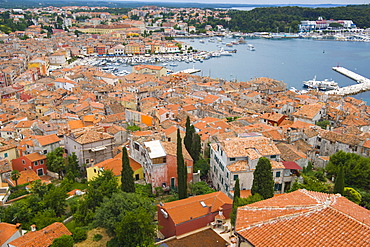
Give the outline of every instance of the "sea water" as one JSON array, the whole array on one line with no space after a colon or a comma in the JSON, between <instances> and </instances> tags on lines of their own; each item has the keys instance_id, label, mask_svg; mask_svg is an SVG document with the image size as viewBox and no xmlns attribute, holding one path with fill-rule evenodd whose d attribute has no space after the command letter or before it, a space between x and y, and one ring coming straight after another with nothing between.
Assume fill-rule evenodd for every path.
<instances>
[{"instance_id":1,"label":"sea water","mask_svg":"<svg viewBox=\"0 0 370 247\"><path fill-rule=\"evenodd\" d=\"M302 38L296 39L279 39L245 38L246 44L239 44L232 47L228 47L224 44L238 40L234 38L222 38L222 42L208 42L209 38L199 38L190 43L190 39L176 39L186 42L199 51L214 51L222 49L237 49L237 52L230 56L222 56L201 62L192 63L178 62L178 66L170 69L177 71L194 67L201 70L197 75L207 76L229 80L247 81L257 77L267 77L285 82L288 88L293 87L299 89L303 88L303 81L312 79L316 76L316 80L332 79L337 82L339 86L345 86L356 83L356 82L332 70L332 67L339 65L366 77L370 79L370 43L350 41L336 41L332 39L325 39L319 40ZM365 100L370 104L370 92L365 92L352 97ZM249 50L247 44L251 44L255 47L254 51ZM204 43L198 42L203 39Z\"/></svg>"}]
</instances>

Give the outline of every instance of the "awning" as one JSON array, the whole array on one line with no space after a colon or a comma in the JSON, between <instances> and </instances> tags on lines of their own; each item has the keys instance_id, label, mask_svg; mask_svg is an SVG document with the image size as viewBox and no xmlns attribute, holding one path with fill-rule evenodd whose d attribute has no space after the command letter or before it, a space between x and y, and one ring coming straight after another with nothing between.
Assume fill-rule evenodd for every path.
<instances>
[{"instance_id":1,"label":"awning","mask_svg":"<svg viewBox=\"0 0 370 247\"><path fill-rule=\"evenodd\" d=\"M103 150L107 148L106 146L97 146L99 147L91 148L92 153L93 152L95 152Z\"/></svg>"},{"instance_id":2,"label":"awning","mask_svg":"<svg viewBox=\"0 0 370 247\"><path fill-rule=\"evenodd\" d=\"M282 161L283 165L284 165L285 169L302 170L302 169L296 162L290 161Z\"/></svg>"}]
</instances>

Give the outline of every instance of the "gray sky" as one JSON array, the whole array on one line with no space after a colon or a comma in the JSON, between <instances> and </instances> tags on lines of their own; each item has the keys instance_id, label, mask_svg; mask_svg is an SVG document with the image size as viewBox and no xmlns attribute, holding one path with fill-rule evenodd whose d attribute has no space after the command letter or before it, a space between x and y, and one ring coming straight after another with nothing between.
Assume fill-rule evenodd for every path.
<instances>
[{"instance_id":1,"label":"gray sky","mask_svg":"<svg viewBox=\"0 0 370 247\"><path fill-rule=\"evenodd\" d=\"M344 5L351 4L369 4L370 0L363 1L359 0L290 0L236 0L204 0L200 1L192 0L140 0L139 1L152 2L180 2L213 3L221 3L230 4L234 3L241 4L276 4L274 5L281 4L292 4L290 5L299 4L313 4L311 5L318 4L346 4ZM133 1L138 1L138 0L130 0Z\"/></svg>"}]
</instances>

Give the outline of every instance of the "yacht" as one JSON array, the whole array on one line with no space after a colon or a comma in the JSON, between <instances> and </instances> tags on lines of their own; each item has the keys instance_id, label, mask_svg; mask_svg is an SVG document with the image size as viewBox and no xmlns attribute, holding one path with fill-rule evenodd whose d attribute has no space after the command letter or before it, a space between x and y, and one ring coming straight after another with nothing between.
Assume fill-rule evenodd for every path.
<instances>
[{"instance_id":1,"label":"yacht","mask_svg":"<svg viewBox=\"0 0 370 247\"><path fill-rule=\"evenodd\" d=\"M322 90L324 91L327 90L334 90L339 88L338 83L332 80L325 79L322 81L320 81L316 80L316 75L312 80L304 81L303 84L305 87Z\"/></svg>"},{"instance_id":2,"label":"yacht","mask_svg":"<svg viewBox=\"0 0 370 247\"><path fill-rule=\"evenodd\" d=\"M249 50L254 51L255 49L255 47L251 44L249 44L247 45Z\"/></svg>"}]
</instances>

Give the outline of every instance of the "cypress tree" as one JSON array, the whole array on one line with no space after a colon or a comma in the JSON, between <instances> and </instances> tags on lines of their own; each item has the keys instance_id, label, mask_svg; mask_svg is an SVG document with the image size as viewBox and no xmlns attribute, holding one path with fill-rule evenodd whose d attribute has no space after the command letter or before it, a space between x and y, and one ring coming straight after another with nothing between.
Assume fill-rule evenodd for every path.
<instances>
[{"instance_id":1,"label":"cypress tree","mask_svg":"<svg viewBox=\"0 0 370 247\"><path fill-rule=\"evenodd\" d=\"M233 206L237 206L236 203L237 203L237 199L240 198L240 185L239 178L237 178L235 183L234 194L233 202Z\"/></svg>"},{"instance_id":2,"label":"cypress tree","mask_svg":"<svg viewBox=\"0 0 370 247\"><path fill-rule=\"evenodd\" d=\"M334 191L334 193L338 193L342 195L343 195L344 191L344 171L343 166L341 163L339 171L335 180Z\"/></svg>"},{"instance_id":3,"label":"cypress tree","mask_svg":"<svg viewBox=\"0 0 370 247\"><path fill-rule=\"evenodd\" d=\"M274 182L272 172L272 167L270 162L269 159L265 158L266 157L261 157L258 162L255 170L253 174L254 177L251 191L252 195L256 194L257 193L261 195L264 199L267 199L273 197L274 193Z\"/></svg>"},{"instance_id":4,"label":"cypress tree","mask_svg":"<svg viewBox=\"0 0 370 247\"><path fill-rule=\"evenodd\" d=\"M190 154L192 158L194 163L198 161L199 159L200 154L201 150L201 141L200 136L199 134L193 133L192 143L191 150ZM192 126L193 128L194 130L194 126ZM195 130L193 131L195 132Z\"/></svg>"},{"instance_id":5,"label":"cypress tree","mask_svg":"<svg viewBox=\"0 0 370 247\"><path fill-rule=\"evenodd\" d=\"M122 162L121 181L121 188L123 192L131 193L135 192L135 186L134 179L133 175L134 173L129 163L129 159L126 147L123 147L122 152Z\"/></svg>"},{"instance_id":6,"label":"cypress tree","mask_svg":"<svg viewBox=\"0 0 370 247\"><path fill-rule=\"evenodd\" d=\"M186 127L186 131L184 139L184 144L186 149L189 153L190 155L191 151L191 148L193 140L192 141L193 135L191 128L190 121L190 119L188 115L187 117L185 127Z\"/></svg>"},{"instance_id":7,"label":"cypress tree","mask_svg":"<svg viewBox=\"0 0 370 247\"><path fill-rule=\"evenodd\" d=\"M180 130L178 128L177 133L177 163L178 189L178 193L179 199L183 199L187 197L187 171L182 151L182 142L180 134Z\"/></svg>"}]
</instances>

